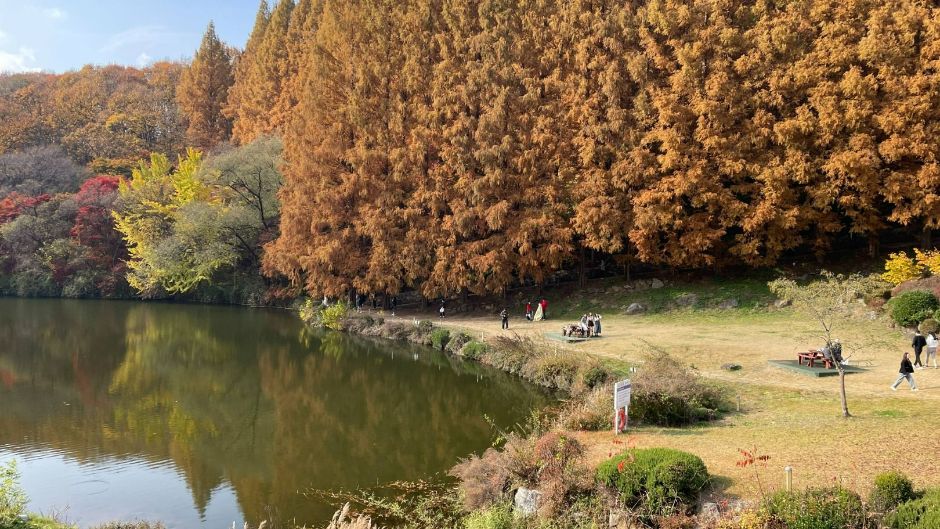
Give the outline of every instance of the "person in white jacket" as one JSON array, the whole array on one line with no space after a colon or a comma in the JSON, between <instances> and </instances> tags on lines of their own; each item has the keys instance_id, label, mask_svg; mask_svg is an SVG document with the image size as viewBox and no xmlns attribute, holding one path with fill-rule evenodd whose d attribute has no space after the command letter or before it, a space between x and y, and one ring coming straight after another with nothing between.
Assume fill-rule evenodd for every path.
<instances>
[{"instance_id":1,"label":"person in white jacket","mask_svg":"<svg viewBox=\"0 0 940 529\"><path fill-rule=\"evenodd\" d=\"M936 370L938 368L937 357L937 349L940 342L934 332L930 332L926 338L927 356L926 355L925 367L929 367L932 358L933 361L933 366Z\"/></svg>"}]
</instances>

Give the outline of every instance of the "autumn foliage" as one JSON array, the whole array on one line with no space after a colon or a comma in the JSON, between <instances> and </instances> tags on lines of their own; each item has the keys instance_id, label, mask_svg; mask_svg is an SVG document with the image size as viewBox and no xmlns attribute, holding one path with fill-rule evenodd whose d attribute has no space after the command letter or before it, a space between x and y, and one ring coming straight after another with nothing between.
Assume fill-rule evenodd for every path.
<instances>
[{"instance_id":1,"label":"autumn foliage","mask_svg":"<svg viewBox=\"0 0 940 529\"><path fill-rule=\"evenodd\" d=\"M907 0L846 2L805 0L780 4L751 0L637 2L529 0L520 2L319 2L300 79L281 81L282 90L296 90L297 108L282 126L287 158L281 238L267 249L266 270L286 275L312 292L338 295L350 289L393 293L413 287L430 296L462 292L498 292L520 280L544 281L556 270L576 264L583 249L612 254L619 259L683 267L772 264L792 249L827 255L841 236L867 239L875 250L881 232L896 225L927 234L940 223L940 73L940 8ZM283 32L270 15L256 32Z\"/></svg>"},{"instance_id":2,"label":"autumn foliage","mask_svg":"<svg viewBox=\"0 0 940 529\"><path fill-rule=\"evenodd\" d=\"M60 75L28 74L0 76L0 154L54 144L94 172L130 175L135 161L159 154L173 161L191 145L211 154L229 141L245 147L279 137L284 144L280 218L265 218L240 246L249 262L312 293L340 296L352 291L390 295L413 288L428 297L500 292L520 282L542 284L594 256L609 263L709 269L733 265L768 266L793 253L830 257L845 240L861 241L875 254L884 233L906 231L926 248L940 223L940 5L910 0L795 0L781 3L764 0L522 0L514 2L439 0L262 0L245 50L234 51L219 40L211 24L191 64L158 63L148 68L90 67ZM212 212L220 230L244 224ZM254 243L277 236L261 252ZM211 215L193 206L187 216Z\"/></svg>"}]
</instances>

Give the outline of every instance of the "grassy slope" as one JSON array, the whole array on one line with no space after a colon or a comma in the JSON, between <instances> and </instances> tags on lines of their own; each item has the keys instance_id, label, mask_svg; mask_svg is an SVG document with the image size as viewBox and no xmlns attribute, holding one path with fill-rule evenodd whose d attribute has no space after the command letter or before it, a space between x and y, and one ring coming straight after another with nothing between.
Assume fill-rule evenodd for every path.
<instances>
[{"instance_id":1,"label":"grassy slope","mask_svg":"<svg viewBox=\"0 0 940 529\"><path fill-rule=\"evenodd\" d=\"M883 343L856 353L855 358L871 362L867 372L847 377L850 409L855 417L847 420L840 418L836 378L812 378L769 366L767 360L795 358L795 352L821 345L817 324L791 309L768 308L774 299L766 289L766 278L713 280L643 291L624 291L617 283L593 284L585 290L548 293L551 320L534 324L517 317L511 320L512 332L534 335L557 331L563 321L572 321L588 310L604 314L604 339L582 344L556 344L574 354L591 354L619 362L640 363L651 347L663 348L696 368L704 376L725 382L741 399L743 411L719 422L691 429L640 428L621 440L640 446L671 446L701 455L726 492L749 497L759 493L753 468L737 468L739 447L771 456L766 469L760 469L765 487L775 488L782 483L784 466L793 466L796 485L823 485L839 481L865 492L875 474L893 467L907 472L918 485L940 485L937 432L940 425L940 370L918 371L915 376L922 391L913 394L903 386L896 394L887 388L896 376L900 353L909 348L907 338L882 320L859 321L835 331L844 343L869 339L874 332ZM486 336L501 332L498 317L458 315L448 319L446 324ZM578 434L588 443L590 456L596 463L621 447L608 432ZM692 308L674 308L673 300L686 293L696 294L700 301ZM649 313L633 317L621 313L632 301L650 306ZM715 307L728 298L738 299L739 308L722 310ZM727 362L742 364L742 371L722 372L720 365Z\"/></svg>"}]
</instances>

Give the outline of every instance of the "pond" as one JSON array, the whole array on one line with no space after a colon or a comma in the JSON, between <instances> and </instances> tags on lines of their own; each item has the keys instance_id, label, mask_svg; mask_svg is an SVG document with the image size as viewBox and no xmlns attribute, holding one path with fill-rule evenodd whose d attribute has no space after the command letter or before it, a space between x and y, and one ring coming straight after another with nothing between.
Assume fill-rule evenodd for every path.
<instances>
[{"instance_id":1,"label":"pond","mask_svg":"<svg viewBox=\"0 0 940 529\"><path fill-rule=\"evenodd\" d=\"M427 348L304 329L292 312L284 311L160 303L0 298L0 462L16 459L31 510L57 514L84 527L116 519L160 521L172 528L224 528L272 516L310 526L328 520L334 508L309 490L347 490L439 476L461 458L484 449L493 441L493 424L509 428L552 400L547 394L508 375L470 363L464 363Z\"/></svg>"}]
</instances>

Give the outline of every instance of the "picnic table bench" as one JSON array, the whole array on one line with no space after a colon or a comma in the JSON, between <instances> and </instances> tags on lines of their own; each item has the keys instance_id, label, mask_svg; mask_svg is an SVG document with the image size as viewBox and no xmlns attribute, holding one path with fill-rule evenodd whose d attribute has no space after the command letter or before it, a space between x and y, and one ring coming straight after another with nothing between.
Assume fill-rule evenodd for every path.
<instances>
[{"instance_id":1,"label":"picnic table bench","mask_svg":"<svg viewBox=\"0 0 940 529\"><path fill-rule=\"evenodd\" d=\"M800 365L803 365L804 359L809 367L815 367L815 362L822 361L826 369L830 369L834 367L834 361L830 358L826 358L820 351L812 350L810 351L798 353L798 361Z\"/></svg>"}]
</instances>

